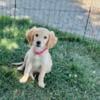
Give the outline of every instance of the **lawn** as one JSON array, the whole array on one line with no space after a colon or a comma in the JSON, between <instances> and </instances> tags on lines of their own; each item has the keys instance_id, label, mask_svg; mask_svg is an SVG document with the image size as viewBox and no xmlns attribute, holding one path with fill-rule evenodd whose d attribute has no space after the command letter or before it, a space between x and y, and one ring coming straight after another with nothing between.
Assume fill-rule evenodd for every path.
<instances>
[{"instance_id":1,"label":"lawn","mask_svg":"<svg viewBox=\"0 0 100 100\"><path fill-rule=\"evenodd\" d=\"M18 62L22 61L24 57L26 52L29 48L29 46L25 39L25 33L27 29L35 25L35 26L39 26L41 25L33 24L30 20L26 19L15 19L8 17L0 17L0 100L100 100L100 42L86 38L83 39L82 37L71 34L70 33L62 32L56 29L49 28L50 30L54 30L59 39L58 43L57 44L50 52L52 56L53 62L53 68L51 73L47 74L45 78L46 86L43 90L37 85L37 80L34 81L30 80L25 84L21 84L20 85L19 80L22 75L22 73L17 71L15 67L10 64L13 62Z\"/></svg>"}]
</instances>

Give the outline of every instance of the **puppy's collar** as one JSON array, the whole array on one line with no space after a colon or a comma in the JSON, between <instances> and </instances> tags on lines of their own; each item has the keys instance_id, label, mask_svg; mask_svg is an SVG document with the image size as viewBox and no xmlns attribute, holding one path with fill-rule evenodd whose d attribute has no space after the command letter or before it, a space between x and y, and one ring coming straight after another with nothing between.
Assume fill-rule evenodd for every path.
<instances>
[{"instance_id":1,"label":"puppy's collar","mask_svg":"<svg viewBox=\"0 0 100 100\"><path fill-rule=\"evenodd\" d=\"M48 50L47 48L43 49L42 51L38 51L34 50L34 53L37 55L41 56L44 52Z\"/></svg>"}]
</instances>

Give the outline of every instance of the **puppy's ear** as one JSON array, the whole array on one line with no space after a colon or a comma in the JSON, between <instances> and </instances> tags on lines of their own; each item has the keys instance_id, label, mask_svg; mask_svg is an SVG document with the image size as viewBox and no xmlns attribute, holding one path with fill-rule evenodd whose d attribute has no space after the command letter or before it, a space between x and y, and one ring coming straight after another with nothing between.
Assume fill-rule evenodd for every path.
<instances>
[{"instance_id":1,"label":"puppy's ear","mask_svg":"<svg viewBox=\"0 0 100 100\"><path fill-rule=\"evenodd\" d=\"M28 41L31 46L34 38L34 34L36 33L37 28L35 27L32 28L26 32L26 38Z\"/></svg>"},{"instance_id":2,"label":"puppy's ear","mask_svg":"<svg viewBox=\"0 0 100 100\"><path fill-rule=\"evenodd\" d=\"M46 45L48 49L53 48L57 42L58 38L56 37L54 32L52 30L49 35L49 39Z\"/></svg>"}]
</instances>

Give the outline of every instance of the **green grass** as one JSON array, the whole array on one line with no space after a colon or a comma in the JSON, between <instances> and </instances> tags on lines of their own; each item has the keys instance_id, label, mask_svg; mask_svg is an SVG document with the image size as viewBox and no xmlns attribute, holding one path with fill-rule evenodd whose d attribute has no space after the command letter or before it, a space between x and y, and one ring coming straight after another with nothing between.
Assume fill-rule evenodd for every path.
<instances>
[{"instance_id":1,"label":"green grass","mask_svg":"<svg viewBox=\"0 0 100 100\"><path fill-rule=\"evenodd\" d=\"M25 84L20 84L18 80L22 75L22 73L18 72L14 66L10 66L12 62L17 62L22 61L25 55L25 54L29 47L27 43L25 41L25 33L27 29L35 25L35 26L39 26L41 25L33 24L30 20L22 19L15 19L7 17L0 17L0 100L100 100L100 42L99 42L95 40L87 39L88 38L83 39L82 37L73 35L73 34L61 32L56 29L51 28L47 27L51 30L54 30L59 39L58 43L57 43L56 47L51 50L50 51L52 56L53 62L53 68L51 73L47 74L45 78L46 86L44 89L39 88L36 80L34 81L30 81Z\"/></svg>"}]
</instances>

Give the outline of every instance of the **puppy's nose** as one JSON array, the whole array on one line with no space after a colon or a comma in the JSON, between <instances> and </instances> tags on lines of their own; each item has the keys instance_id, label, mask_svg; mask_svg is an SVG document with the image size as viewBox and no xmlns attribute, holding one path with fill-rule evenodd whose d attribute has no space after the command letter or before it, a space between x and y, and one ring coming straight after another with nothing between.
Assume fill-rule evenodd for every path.
<instances>
[{"instance_id":1,"label":"puppy's nose","mask_svg":"<svg viewBox=\"0 0 100 100\"><path fill-rule=\"evenodd\" d=\"M36 44L37 47L40 47L41 42L39 41L37 41Z\"/></svg>"},{"instance_id":2,"label":"puppy's nose","mask_svg":"<svg viewBox=\"0 0 100 100\"><path fill-rule=\"evenodd\" d=\"M37 45L40 45L42 43L39 41L37 41Z\"/></svg>"}]
</instances>

